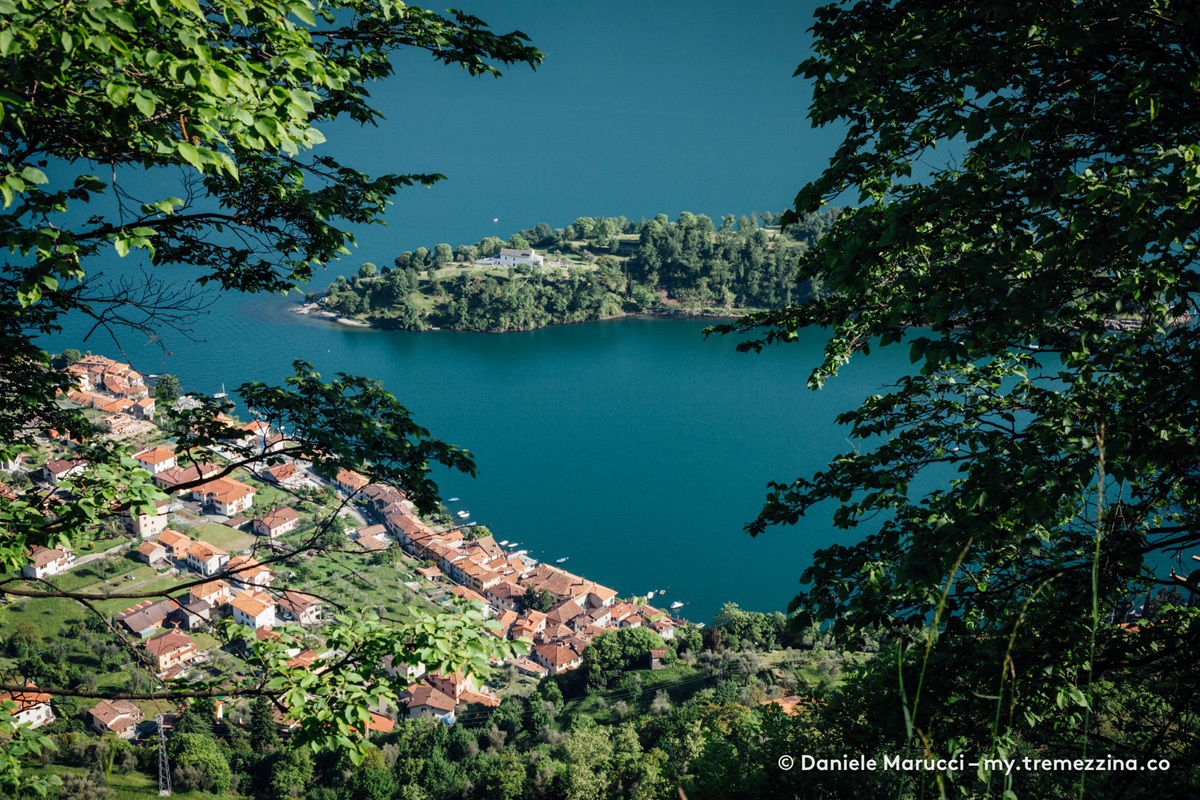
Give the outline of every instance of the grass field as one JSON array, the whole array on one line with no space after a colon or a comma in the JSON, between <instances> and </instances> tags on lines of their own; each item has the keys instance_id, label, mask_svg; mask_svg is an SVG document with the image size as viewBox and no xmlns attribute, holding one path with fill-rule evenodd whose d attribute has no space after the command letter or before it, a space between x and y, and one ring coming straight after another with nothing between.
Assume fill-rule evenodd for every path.
<instances>
[{"instance_id":1,"label":"grass field","mask_svg":"<svg viewBox=\"0 0 1200 800\"><path fill-rule=\"evenodd\" d=\"M157 779L136 771L123 774L114 769L109 776L107 786L114 791L114 800L140 800L158 795L158 786ZM218 795L206 792L192 791L190 792L174 792L172 796L181 800L237 800L248 796L232 794ZM73 774L86 774L88 770L83 767L65 766L54 764L46 767L27 767L32 772L42 772L60 775Z\"/></svg>"},{"instance_id":2,"label":"grass field","mask_svg":"<svg viewBox=\"0 0 1200 800\"><path fill-rule=\"evenodd\" d=\"M244 532L219 523L205 523L192 529L189 533L195 538L221 548L230 553L235 553L252 545L256 538L253 534Z\"/></svg>"}]
</instances>

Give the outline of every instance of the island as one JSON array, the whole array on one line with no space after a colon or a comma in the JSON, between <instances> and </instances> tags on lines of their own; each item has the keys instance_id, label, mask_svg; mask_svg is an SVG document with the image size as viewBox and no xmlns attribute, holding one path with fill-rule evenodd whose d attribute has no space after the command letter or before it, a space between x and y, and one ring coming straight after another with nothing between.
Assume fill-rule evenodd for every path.
<instances>
[{"instance_id":1,"label":"island","mask_svg":"<svg viewBox=\"0 0 1200 800\"><path fill-rule=\"evenodd\" d=\"M795 282L798 259L829 229L841 211L830 209L783 228L772 213L724 217L718 227L708 216L684 212L673 222L663 213L650 220L632 221L622 217L581 217L564 229L542 223L503 239L490 236L473 245L423 247L398 255L390 268L364 262L352 277L339 276L324 293L309 293L297 312L324 316L346 324L418 331L436 329L488 332L518 331L632 315L703 316L729 317L801 302L824 291L818 281Z\"/></svg>"}]
</instances>

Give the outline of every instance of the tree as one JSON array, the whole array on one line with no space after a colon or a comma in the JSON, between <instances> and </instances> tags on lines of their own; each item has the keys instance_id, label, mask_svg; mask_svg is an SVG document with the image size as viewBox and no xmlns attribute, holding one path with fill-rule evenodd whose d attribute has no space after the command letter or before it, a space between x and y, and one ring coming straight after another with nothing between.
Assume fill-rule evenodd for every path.
<instances>
[{"instance_id":1,"label":"tree","mask_svg":"<svg viewBox=\"0 0 1200 800\"><path fill-rule=\"evenodd\" d=\"M538 611L544 613L548 612L555 604L554 597L547 590L539 588L528 591L520 597L520 611Z\"/></svg>"},{"instance_id":2,"label":"tree","mask_svg":"<svg viewBox=\"0 0 1200 800\"><path fill-rule=\"evenodd\" d=\"M802 259L798 279L822 283L822 298L722 328L760 334L746 348L796 340L798 329L818 325L832 334L809 384L819 388L847 362L886 345L907 345L914 370L894 386L839 417L862 448L838 457L818 475L775 485L750 532L792 522L825 500L835 500L834 523L860 532L860 543L821 550L804 576L811 586L794 602L804 615L851 627L914 625L928 634L894 653L873 687L891 683L892 722L871 734L886 740L937 748L953 738L992 742L992 753L1031 740L1058 753L1082 754L1098 728L1121 721L1121 730L1104 742L1106 752L1196 753L1194 728L1106 712L1114 697L1143 696L1184 717L1197 712L1195 646L1200 636L1193 612L1168 611L1132 636L1112 626L1152 582L1172 582L1152 566L1200 542L1197 372L1190 367L1200 346L1196 299L1200 105L1196 104L1197 8L1181 1L978 5L869 1L818 11L815 55L797 71L815 82L812 120L845 125L846 136L825 174L803 189L779 222L786 229L848 191L859 200ZM1131 785L1129 775L1061 776L1075 794L1121 794ZM1149 796L1189 779L1175 774L1137 787ZM954 158L924 175L934 147ZM976 777L941 775L967 792Z\"/></svg>"},{"instance_id":3,"label":"tree","mask_svg":"<svg viewBox=\"0 0 1200 800\"><path fill-rule=\"evenodd\" d=\"M263 695L259 695L252 701L251 708L250 745L255 752L266 755L273 752L279 748L279 739L272 701Z\"/></svg>"},{"instance_id":4,"label":"tree","mask_svg":"<svg viewBox=\"0 0 1200 800\"><path fill-rule=\"evenodd\" d=\"M363 279L376 277L377 272L377 268L375 264L371 262L365 262L358 268L358 277Z\"/></svg>"},{"instance_id":5,"label":"tree","mask_svg":"<svg viewBox=\"0 0 1200 800\"><path fill-rule=\"evenodd\" d=\"M367 4L208 0L175 6L148 0L61 6L39 0L18 0L6 7L0 23L0 67L3 71L0 242L8 256L0 281L4 336L0 340L0 460L37 447L51 429L78 440L91 469L70 498L48 517L37 495L0 498L0 565L19 573L29 544L68 546L96 521L165 497L120 445L94 438L86 416L55 401L70 385L32 338L56 329L66 311L91 317L100 331L156 337L160 326L186 329L199 306L194 285L171 286L154 276L120 278L110 290L96 284L93 267L114 255L163 269L189 264L200 282L227 291L289 291L354 243L346 227L377 222L389 198L401 187L435 182L439 174L369 176L310 151L323 140L317 128L341 116L365 124L380 116L367 102L366 83L391 75L391 51L412 46L476 75L499 74L499 64L537 64L542 56L521 33L497 34L473 17L457 11L445 16L388 0ZM298 437L294 454L309 453L330 467L370 468L374 479L396 482L428 511L438 495L427 470L436 462L471 471L470 454L431 438L379 384L343 375L327 383L304 364L284 386L249 384L240 390L245 403ZM301 724L300 742L320 746L343 744L366 705L382 699L374 688L362 691L358 665L393 654L404 660L413 648L475 668L487 658L488 641L432 617L422 629L352 610L337 628L347 669L323 674L315 692L300 686L312 676L289 672L283 650L255 645L263 673L226 686L159 686L139 697L179 700L191 694L278 694ZM180 414L179 450L204 447L221 437L217 405L201 401L198 408ZM166 592L67 592L8 583L5 592L35 602L50 596L81 601L162 596ZM9 795L38 790L12 759L3 758L0 779ZM10 739L10 716L0 713L5 755L40 746L36 732ZM134 197L123 178L145 170L146 196ZM64 680L43 681L40 690L56 695L79 692ZM241 449L233 464L255 464L263 456ZM328 433L358 428L348 441Z\"/></svg>"},{"instance_id":6,"label":"tree","mask_svg":"<svg viewBox=\"0 0 1200 800\"><path fill-rule=\"evenodd\" d=\"M440 268L453 261L453 251L450 244L442 243L435 246L433 260L433 264L434 268Z\"/></svg>"},{"instance_id":7,"label":"tree","mask_svg":"<svg viewBox=\"0 0 1200 800\"><path fill-rule=\"evenodd\" d=\"M72 365L78 362L83 356L79 350L72 348L66 348L52 363L56 368L61 369Z\"/></svg>"},{"instance_id":8,"label":"tree","mask_svg":"<svg viewBox=\"0 0 1200 800\"><path fill-rule=\"evenodd\" d=\"M162 374L158 379L154 388L154 395L156 403L162 411L168 411L175 405L181 394L181 387L178 378L171 374Z\"/></svg>"},{"instance_id":9,"label":"tree","mask_svg":"<svg viewBox=\"0 0 1200 800\"><path fill-rule=\"evenodd\" d=\"M174 733L169 742L170 762L172 766L174 782L185 791L195 789L222 794L229 790L232 776L228 762L217 743L207 736L194 733Z\"/></svg>"}]
</instances>

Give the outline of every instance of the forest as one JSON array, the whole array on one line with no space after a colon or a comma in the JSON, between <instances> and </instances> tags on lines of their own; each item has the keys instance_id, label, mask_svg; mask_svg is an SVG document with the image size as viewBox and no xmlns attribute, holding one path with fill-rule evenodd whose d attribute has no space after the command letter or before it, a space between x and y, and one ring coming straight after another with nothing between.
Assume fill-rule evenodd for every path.
<instances>
[{"instance_id":1,"label":"forest","mask_svg":"<svg viewBox=\"0 0 1200 800\"><path fill-rule=\"evenodd\" d=\"M491 236L473 245L440 245L400 254L389 268L366 263L352 277L339 276L321 299L326 308L339 315L371 322L378 327L417 330L432 328L488 332L515 331L643 313L684 313L729 316L757 309L774 309L821 295L820 279L796 283L795 276L798 260L836 220L841 210L833 208L809 215L782 228L773 224L777 217L771 213L724 217L718 228L708 216L684 212L673 222L661 214L651 220L631 221L624 218L579 218L566 228L553 229L546 222L513 234L507 241ZM545 253L546 264L491 268L485 263L503 248L526 250L532 248Z\"/></svg>"}]
</instances>

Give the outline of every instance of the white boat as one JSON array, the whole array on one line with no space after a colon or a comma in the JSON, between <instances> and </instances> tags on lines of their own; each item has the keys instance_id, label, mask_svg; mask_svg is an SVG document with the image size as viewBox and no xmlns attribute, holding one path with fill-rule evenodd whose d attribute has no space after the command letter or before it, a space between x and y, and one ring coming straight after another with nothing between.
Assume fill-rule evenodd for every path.
<instances>
[{"instance_id":1,"label":"white boat","mask_svg":"<svg viewBox=\"0 0 1200 800\"><path fill-rule=\"evenodd\" d=\"M465 511L460 511L456 513L459 518L465 519L469 517L469 513Z\"/></svg>"},{"instance_id":2,"label":"white boat","mask_svg":"<svg viewBox=\"0 0 1200 800\"><path fill-rule=\"evenodd\" d=\"M509 545L507 540L503 540L499 542L500 547L501 546L505 546Z\"/></svg>"},{"instance_id":3,"label":"white boat","mask_svg":"<svg viewBox=\"0 0 1200 800\"><path fill-rule=\"evenodd\" d=\"M564 557L557 559L555 563L563 563L567 561L569 557Z\"/></svg>"},{"instance_id":4,"label":"white boat","mask_svg":"<svg viewBox=\"0 0 1200 800\"><path fill-rule=\"evenodd\" d=\"M671 609L677 609L683 607L684 603L678 601L674 601L670 606Z\"/></svg>"},{"instance_id":5,"label":"white boat","mask_svg":"<svg viewBox=\"0 0 1200 800\"><path fill-rule=\"evenodd\" d=\"M528 550L523 550L516 551L516 555L524 555L528 553Z\"/></svg>"},{"instance_id":6,"label":"white boat","mask_svg":"<svg viewBox=\"0 0 1200 800\"><path fill-rule=\"evenodd\" d=\"M647 600L648 600L652 599L655 595L655 591L650 591L646 596Z\"/></svg>"},{"instance_id":7,"label":"white boat","mask_svg":"<svg viewBox=\"0 0 1200 800\"><path fill-rule=\"evenodd\" d=\"M696 623L696 628L698 629L702 629L705 627L705 623Z\"/></svg>"},{"instance_id":8,"label":"white boat","mask_svg":"<svg viewBox=\"0 0 1200 800\"><path fill-rule=\"evenodd\" d=\"M449 498L448 502L458 502L460 498L456 497L451 497L453 498Z\"/></svg>"}]
</instances>

